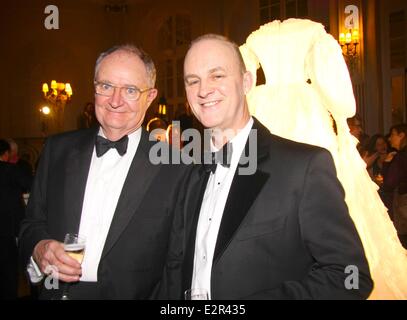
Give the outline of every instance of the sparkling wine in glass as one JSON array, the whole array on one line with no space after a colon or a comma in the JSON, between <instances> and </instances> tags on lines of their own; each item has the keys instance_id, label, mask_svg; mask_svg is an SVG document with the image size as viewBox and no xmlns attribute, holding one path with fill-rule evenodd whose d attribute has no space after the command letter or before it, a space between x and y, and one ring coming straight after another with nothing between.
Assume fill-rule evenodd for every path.
<instances>
[{"instance_id":1,"label":"sparkling wine in glass","mask_svg":"<svg viewBox=\"0 0 407 320\"><path fill-rule=\"evenodd\" d=\"M85 238L77 234L68 233L65 235L64 242L64 249L67 254L71 257L76 260L81 264L84 256L85 249L86 243ZM69 294L68 296L69 287L70 283L65 283L63 289L62 297L61 300L69 300Z\"/></svg>"}]
</instances>

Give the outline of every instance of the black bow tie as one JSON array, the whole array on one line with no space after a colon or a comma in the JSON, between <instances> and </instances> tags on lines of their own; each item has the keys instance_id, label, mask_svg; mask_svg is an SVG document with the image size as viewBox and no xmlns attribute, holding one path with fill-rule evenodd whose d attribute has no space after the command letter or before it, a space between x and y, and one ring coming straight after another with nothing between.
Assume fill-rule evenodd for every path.
<instances>
[{"instance_id":1,"label":"black bow tie","mask_svg":"<svg viewBox=\"0 0 407 320\"><path fill-rule=\"evenodd\" d=\"M231 143L228 143L224 145L222 149L221 149L216 152L208 152L204 153L203 165L206 172L210 172L215 173L217 166L218 163L225 167L229 168L230 166L233 149Z\"/></svg>"},{"instance_id":2,"label":"black bow tie","mask_svg":"<svg viewBox=\"0 0 407 320\"><path fill-rule=\"evenodd\" d=\"M102 156L111 148L116 148L116 149L120 156L122 156L126 153L127 149L128 141L128 137L127 135L123 136L120 140L116 141L111 141L102 137L102 136L97 135L95 145L97 158Z\"/></svg>"}]
</instances>

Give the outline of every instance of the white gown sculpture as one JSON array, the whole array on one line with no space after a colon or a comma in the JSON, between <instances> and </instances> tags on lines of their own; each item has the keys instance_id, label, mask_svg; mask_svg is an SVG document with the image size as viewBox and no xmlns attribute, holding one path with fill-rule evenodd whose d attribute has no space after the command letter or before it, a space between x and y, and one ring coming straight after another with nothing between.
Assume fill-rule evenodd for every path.
<instances>
[{"instance_id":1,"label":"white gown sculpture","mask_svg":"<svg viewBox=\"0 0 407 320\"><path fill-rule=\"evenodd\" d=\"M365 249L375 286L369 299L407 299L407 252L401 245L397 237L395 229L377 192L377 186L370 178L366 170L366 166L356 148L358 141L350 134L346 119L355 115L356 106L350 76L339 45L334 38L325 31L323 25L309 20L297 19L290 19L283 21L274 21L264 25L249 35L245 44L240 47L248 70L254 75L261 64L267 83L253 87L248 95L249 111L275 134L293 140L323 147L329 150L334 158L338 177L346 191L345 199ZM334 132L332 117L335 121L337 133Z\"/></svg>"}]
</instances>

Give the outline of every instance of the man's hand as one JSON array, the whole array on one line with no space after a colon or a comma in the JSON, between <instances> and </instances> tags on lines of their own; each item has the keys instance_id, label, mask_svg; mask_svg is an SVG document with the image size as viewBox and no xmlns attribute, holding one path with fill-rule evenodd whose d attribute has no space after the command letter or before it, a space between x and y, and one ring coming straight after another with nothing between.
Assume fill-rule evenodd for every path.
<instances>
[{"instance_id":1,"label":"man's hand","mask_svg":"<svg viewBox=\"0 0 407 320\"><path fill-rule=\"evenodd\" d=\"M390 152L386 157L384 161L385 162L391 162L396 154L398 153L394 151L392 152Z\"/></svg>"},{"instance_id":2,"label":"man's hand","mask_svg":"<svg viewBox=\"0 0 407 320\"><path fill-rule=\"evenodd\" d=\"M364 162L365 161L367 168L373 167L372 166L379 156L379 154L380 153L376 152L371 155L370 156L367 152L363 157Z\"/></svg>"},{"instance_id":3,"label":"man's hand","mask_svg":"<svg viewBox=\"0 0 407 320\"><path fill-rule=\"evenodd\" d=\"M57 278L62 281L67 282L74 282L78 281L82 272L80 263L65 253L63 243L59 242L55 240L48 239L46 240L42 240L38 242L34 249L33 257L40 269L44 274L49 274L50 265L52 270L56 269L58 272Z\"/></svg>"}]
</instances>

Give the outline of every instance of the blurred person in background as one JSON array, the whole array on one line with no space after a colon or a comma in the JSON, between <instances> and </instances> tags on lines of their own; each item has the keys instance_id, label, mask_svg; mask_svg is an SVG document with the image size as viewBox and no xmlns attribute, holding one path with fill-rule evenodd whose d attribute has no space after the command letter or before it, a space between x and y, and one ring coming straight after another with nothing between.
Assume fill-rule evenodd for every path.
<instances>
[{"instance_id":1,"label":"blurred person in background","mask_svg":"<svg viewBox=\"0 0 407 320\"><path fill-rule=\"evenodd\" d=\"M366 152L363 158L366 163L368 172L372 179L374 181L380 186L382 185L383 181L382 173L383 163L387 156L389 149L389 145L386 139L382 134L376 134L370 138L368 143Z\"/></svg>"},{"instance_id":2,"label":"blurred person in background","mask_svg":"<svg viewBox=\"0 0 407 320\"><path fill-rule=\"evenodd\" d=\"M400 240L404 248L407 248L407 124L394 125L390 130L390 135L389 139L391 146L398 152L390 152L384 162L383 167L383 173L384 179L383 184L383 188L385 192L393 196L391 204L388 204L391 211L391 215Z\"/></svg>"},{"instance_id":3,"label":"blurred person in background","mask_svg":"<svg viewBox=\"0 0 407 320\"><path fill-rule=\"evenodd\" d=\"M19 225L24 215L25 207L22 196L24 190L30 189L32 181L32 176L13 163L9 163L10 157L12 153L10 145L7 141L2 139L0 142L0 232L0 277L1 281L0 292L0 299L16 299L17 297L18 273L17 252L17 239Z\"/></svg>"},{"instance_id":4,"label":"blurred person in background","mask_svg":"<svg viewBox=\"0 0 407 320\"><path fill-rule=\"evenodd\" d=\"M367 148L367 144L369 140L369 135L365 134L363 129L361 117L357 114L354 114L356 115L352 117L347 119L348 127L349 125L350 132L354 137L358 139L359 143L357 146L357 148L360 154L363 155Z\"/></svg>"}]
</instances>

